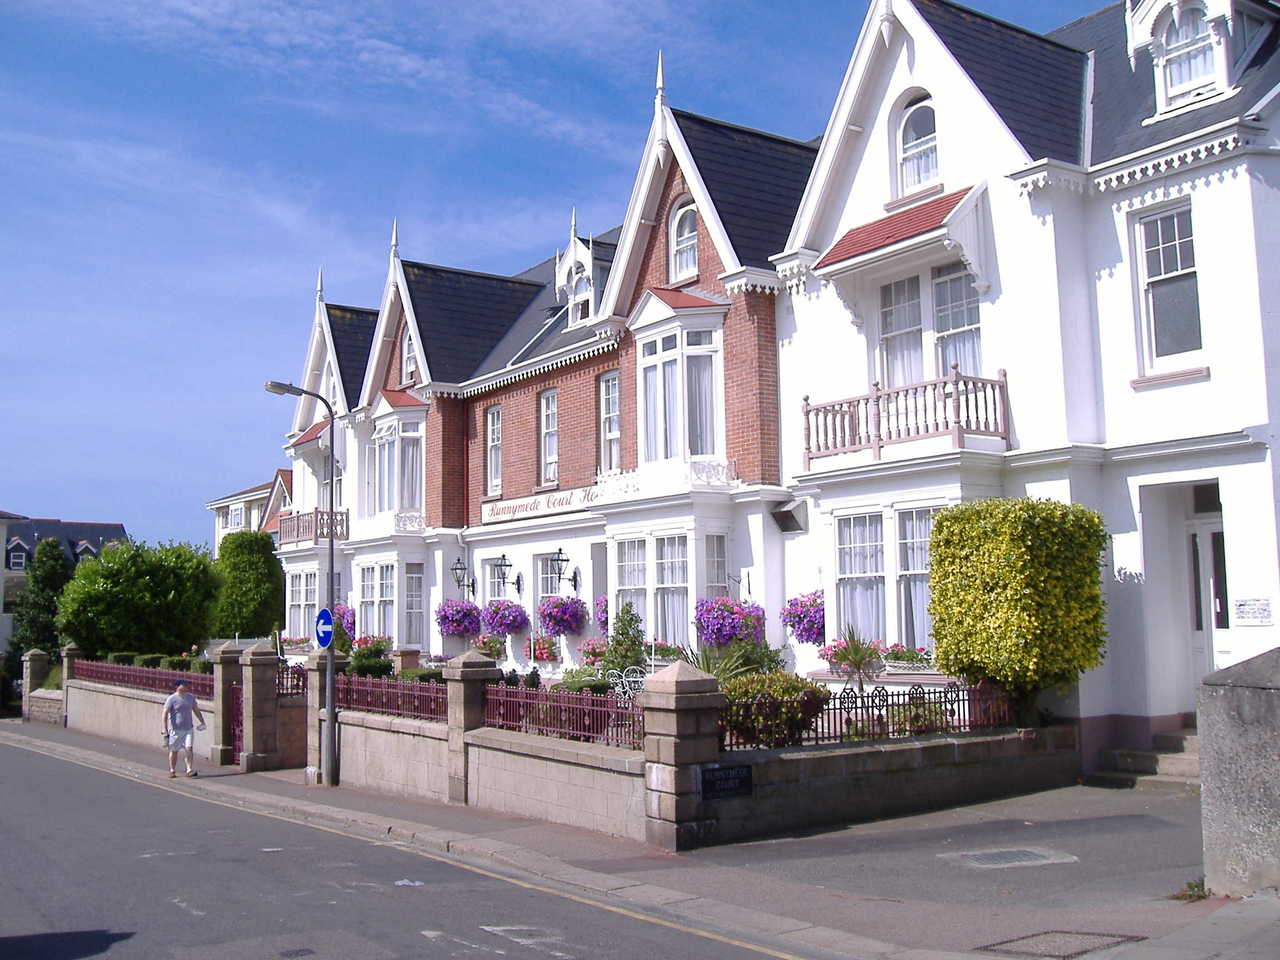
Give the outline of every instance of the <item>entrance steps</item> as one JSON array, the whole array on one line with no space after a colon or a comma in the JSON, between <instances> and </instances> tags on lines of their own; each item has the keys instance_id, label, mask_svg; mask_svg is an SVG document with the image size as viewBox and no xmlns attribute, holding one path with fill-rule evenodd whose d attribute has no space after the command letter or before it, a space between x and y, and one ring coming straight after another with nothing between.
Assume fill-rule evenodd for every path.
<instances>
[{"instance_id":1,"label":"entrance steps","mask_svg":"<svg viewBox=\"0 0 1280 960\"><path fill-rule=\"evenodd\" d=\"M1200 787L1199 741L1196 728L1191 726L1177 732L1157 734L1153 738L1153 750L1120 749L1108 751L1103 755L1104 769L1089 775L1085 781L1089 785L1119 788L1153 789L1177 792L1198 792Z\"/></svg>"}]
</instances>

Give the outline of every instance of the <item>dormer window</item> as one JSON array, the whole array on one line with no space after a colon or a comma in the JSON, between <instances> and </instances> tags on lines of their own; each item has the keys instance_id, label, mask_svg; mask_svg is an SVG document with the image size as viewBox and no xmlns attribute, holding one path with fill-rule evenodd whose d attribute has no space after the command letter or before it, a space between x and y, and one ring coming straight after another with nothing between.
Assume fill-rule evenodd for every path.
<instances>
[{"instance_id":1,"label":"dormer window","mask_svg":"<svg viewBox=\"0 0 1280 960\"><path fill-rule=\"evenodd\" d=\"M671 219L669 282L675 282L695 277L698 271L697 246L697 212L694 204L690 203L677 208Z\"/></svg>"},{"instance_id":2,"label":"dormer window","mask_svg":"<svg viewBox=\"0 0 1280 960\"><path fill-rule=\"evenodd\" d=\"M412 337L407 331L402 341L401 372L401 383L412 383L417 370L417 360Z\"/></svg>"},{"instance_id":3,"label":"dormer window","mask_svg":"<svg viewBox=\"0 0 1280 960\"><path fill-rule=\"evenodd\" d=\"M1192 98L1203 95L1213 89L1216 74L1214 42L1209 25L1201 11L1194 8L1183 9L1177 21L1171 21L1164 32L1164 50L1163 65L1166 105L1173 106Z\"/></svg>"},{"instance_id":4,"label":"dormer window","mask_svg":"<svg viewBox=\"0 0 1280 960\"><path fill-rule=\"evenodd\" d=\"M575 282L572 296L571 317L573 322L585 322L590 319L591 311L591 288L589 279L584 271L579 274Z\"/></svg>"},{"instance_id":5,"label":"dormer window","mask_svg":"<svg viewBox=\"0 0 1280 960\"><path fill-rule=\"evenodd\" d=\"M931 99L923 97L908 106L904 113L901 127L899 177L901 195L909 194L934 182L938 177L938 167L935 114Z\"/></svg>"}]
</instances>

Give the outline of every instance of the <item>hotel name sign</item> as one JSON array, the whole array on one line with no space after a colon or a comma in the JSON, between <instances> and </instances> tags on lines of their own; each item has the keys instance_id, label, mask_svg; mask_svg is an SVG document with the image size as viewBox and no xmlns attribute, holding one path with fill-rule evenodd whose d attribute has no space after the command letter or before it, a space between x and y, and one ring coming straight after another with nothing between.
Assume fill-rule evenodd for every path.
<instances>
[{"instance_id":1,"label":"hotel name sign","mask_svg":"<svg viewBox=\"0 0 1280 960\"><path fill-rule=\"evenodd\" d=\"M587 509L603 497L598 485L567 490L555 490L533 496L482 503L481 519L484 524L532 518Z\"/></svg>"}]
</instances>

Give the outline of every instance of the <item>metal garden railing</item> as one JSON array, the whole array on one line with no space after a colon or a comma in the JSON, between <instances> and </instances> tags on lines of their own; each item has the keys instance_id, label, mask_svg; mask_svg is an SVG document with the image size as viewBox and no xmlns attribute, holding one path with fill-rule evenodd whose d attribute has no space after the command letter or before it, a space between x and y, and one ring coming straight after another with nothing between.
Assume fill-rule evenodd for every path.
<instances>
[{"instance_id":1,"label":"metal garden railing","mask_svg":"<svg viewBox=\"0 0 1280 960\"><path fill-rule=\"evenodd\" d=\"M643 712L637 701L620 699L612 693L603 695L514 687L495 684L487 687L485 693L484 718L486 726L557 738L590 742L627 749L642 749L644 732Z\"/></svg>"},{"instance_id":2,"label":"metal garden railing","mask_svg":"<svg viewBox=\"0 0 1280 960\"><path fill-rule=\"evenodd\" d=\"M447 687L436 683L404 682L391 678L356 677L338 673L335 677L335 705L340 708L443 722L447 719Z\"/></svg>"},{"instance_id":3,"label":"metal garden railing","mask_svg":"<svg viewBox=\"0 0 1280 960\"><path fill-rule=\"evenodd\" d=\"M213 700L214 692L214 678L212 674L122 665L77 659L72 662L71 678L75 679L168 693L173 691L176 681L180 680L188 685L190 692L199 699Z\"/></svg>"}]
</instances>

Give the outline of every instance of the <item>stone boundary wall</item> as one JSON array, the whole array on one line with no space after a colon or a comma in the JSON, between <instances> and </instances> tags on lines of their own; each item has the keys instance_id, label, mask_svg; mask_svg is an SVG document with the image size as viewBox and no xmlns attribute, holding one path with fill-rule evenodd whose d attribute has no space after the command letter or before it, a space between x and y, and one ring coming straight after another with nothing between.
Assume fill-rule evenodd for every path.
<instances>
[{"instance_id":1,"label":"stone boundary wall","mask_svg":"<svg viewBox=\"0 0 1280 960\"><path fill-rule=\"evenodd\" d=\"M698 844L729 842L810 827L872 820L945 808L1074 784L1081 771L1074 725L989 735L979 735L844 747L840 746L722 752L719 763L702 765L692 785L700 793L702 770L750 765L752 785L750 796L700 800Z\"/></svg>"},{"instance_id":2,"label":"stone boundary wall","mask_svg":"<svg viewBox=\"0 0 1280 960\"><path fill-rule=\"evenodd\" d=\"M470 731L464 737L468 758L468 804L485 809L578 826L599 832L643 841L645 837L645 800L644 763L643 752L489 728Z\"/></svg>"},{"instance_id":3,"label":"stone boundary wall","mask_svg":"<svg viewBox=\"0 0 1280 960\"><path fill-rule=\"evenodd\" d=\"M65 710L67 728L114 740L135 743L160 749L162 745L161 733L163 726L162 707L167 694L158 692L73 679L64 682ZM212 745L215 715L210 701L197 699L197 703L205 717L208 729L196 734L197 752L206 756Z\"/></svg>"},{"instance_id":4,"label":"stone boundary wall","mask_svg":"<svg viewBox=\"0 0 1280 960\"><path fill-rule=\"evenodd\" d=\"M447 753L448 727L445 723L345 710L338 711L338 749L341 780L343 785L399 796L423 798L440 801L447 799Z\"/></svg>"},{"instance_id":5,"label":"stone boundary wall","mask_svg":"<svg viewBox=\"0 0 1280 960\"><path fill-rule=\"evenodd\" d=\"M307 762L307 727L308 714L305 694L279 698L277 720L279 743L279 764L281 768L286 769L305 767Z\"/></svg>"},{"instance_id":6,"label":"stone boundary wall","mask_svg":"<svg viewBox=\"0 0 1280 960\"><path fill-rule=\"evenodd\" d=\"M33 722L39 722L62 726L64 722L63 692L54 690L37 689L31 692L29 700L29 714L28 719Z\"/></svg>"}]
</instances>

